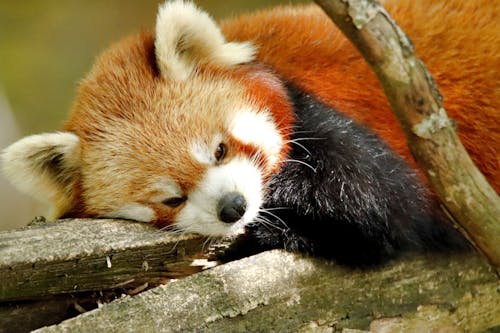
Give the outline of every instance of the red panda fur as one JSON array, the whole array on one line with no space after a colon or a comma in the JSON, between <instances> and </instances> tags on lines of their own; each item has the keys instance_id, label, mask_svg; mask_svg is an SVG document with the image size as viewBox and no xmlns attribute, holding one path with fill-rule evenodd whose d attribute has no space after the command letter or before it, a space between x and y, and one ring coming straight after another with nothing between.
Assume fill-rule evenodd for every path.
<instances>
[{"instance_id":1,"label":"red panda fur","mask_svg":"<svg viewBox=\"0 0 500 333\"><path fill-rule=\"evenodd\" d=\"M489 0L455 1L420 0L416 1L387 1L384 5L413 42L417 54L424 62L433 76L444 99L444 106L449 116L455 120L458 126L458 135L475 163L484 174L496 191L500 191L500 87L499 24L500 6L492 6ZM286 79L291 81L300 88L317 96L325 103L370 127L413 166L417 166L407 146L405 137L373 72L351 44L317 6L304 6L293 8L278 8L259 12L222 22L222 30L228 39L237 41L252 40L258 47L258 59L269 64Z\"/></svg>"},{"instance_id":2,"label":"red panda fur","mask_svg":"<svg viewBox=\"0 0 500 333\"><path fill-rule=\"evenodd\" d=\"M127 167L144 176L161 170L168 174L174 174L177 182L183 185L182 191L188 192L199 182L204 172L204 167L192 162L187 155L176 154L177 147L164 140L150 140L151 137L159 138L163 137L157 124L161 117L162 100L170 98L163 95L162 88L165 83L158 72L154 52L154 36L145 33L127 38L114 45L98 58L91 72L80 84L79 91L68 120L64 126L64 130L77 134L86 148L82 150L82 160L93 162L83 165L82 170L87 170L102 157L99 151L104 139L109 140L115 134L110 131L103 132L104 124L112 122L115 127L117 120L140 119L140 131L146 134L142 137L130 137L130 153L142 152L126 163L135 163ZM202 80L230 80L232 92L227 92L227 100L238 93L236 85L240 84L244 96L255 104L268 108L274 119L279 119L279 131L284 141L288 139L293 119L291 107L288 102L286 92L279 83L274 84L275 77L261 66L253 64L227 69L206 64L197 68L197 76ZM75 186L73 193L75 204L71 210L64 212L63 217L83 216L96 217L101 215L90 205L84 203L90 198L81 196L86 191L80 186ZM215 123L221 119L200 118L198 122L185 123L189 134L205 132L208 122ZM232 141L232 155L242 154L248 156L256 155L256 149L253 145ZM161 214L155 221L158 226L163 227L172 223L176 211L170 211ZM119 193L128 198L135 198L137 190L142 184L132 182ZM284 160L290 145L284 145L281 151L279 161ZM263 176L265 181L279 167L278 163ZM178 156L183 158L178 160L165 162L162 156ZM113 186L104 182L96 185L104 190ZM183 165L181 172L170 170ZM128 135L117 129L118 135ZM152 112L137 112L147 110ZM126 155L121 150L120 155ZM147 157L141 158L142 154Z\"/></svg>"},{"instance_id":3,"label":"red panda fur","mask_svg":"<svg viewBox=\"0 0 500 333\"><path fill-rule=\"evenodd\" d=\"M234 234L244 228L259 248L280 247L335 259L350 264L371 264L386 260L400 251L451 247L464 248L464 240L444 222L435 200L429 200L424 172L420 171L420 183L414 172L418 167L407 147L406 140L373 72L354 48L321 10L315 6L280 7L223 21L219 29L208 15L189 2L177 0L160 5L156 34L144 33L129 37L115 44L98 57L91 71L81 83L64 132L29 136L3 151L4 170L22 190L54 202L56 217L100 217L125 218L212 236ZM474 161L496 190L500 192L499 160L500 138L499 86L498 71L500 67L499 8L486 0L460 1L409 0L402 1L389 0L383 3L414 42L416 51L430 69L444 98L444 105L450 117L456 121L459 135Z\"/></svg>"}]
</instances>

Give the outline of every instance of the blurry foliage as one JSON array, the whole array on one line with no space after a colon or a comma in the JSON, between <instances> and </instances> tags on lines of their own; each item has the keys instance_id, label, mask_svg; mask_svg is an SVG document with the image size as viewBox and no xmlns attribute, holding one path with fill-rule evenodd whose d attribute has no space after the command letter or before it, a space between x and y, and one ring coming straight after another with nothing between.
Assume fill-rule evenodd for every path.
<instances>
[{"instance_id":1,"label":"blurry foliage","mask_svg":"<svg viewBox=\"0 0 500 333\"><path fill-rule=\"evenodd\" d=\"M20 128L22 134L52 131L59 128L71 106L78 82L90 68L94 58L98 54L111 43L133 32L153 29L159 1L119 0L64 0L27 0L23 1L9 0L1 0L0 5L0 84L4 89ZM254 9L273 5L300 1L239 0L233 1L200 0L195 2L218 19Z\"/></svg>"}]
</instances>

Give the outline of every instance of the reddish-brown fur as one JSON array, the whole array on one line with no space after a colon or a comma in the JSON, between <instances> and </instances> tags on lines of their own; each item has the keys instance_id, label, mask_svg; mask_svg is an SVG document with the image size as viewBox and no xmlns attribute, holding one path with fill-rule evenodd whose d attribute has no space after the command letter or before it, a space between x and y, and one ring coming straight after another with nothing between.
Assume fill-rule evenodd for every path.
<instances>
[{"instance_id":1,"label":"reddish-brown fur","mask_svg":"<svg viewBox=\"0 0 500 333\"><path fill-rule=\"evenodd\" d=\"M112 47L99 58L90 74L82 82L71 116L64 129L78 135L81 139L83 170L75 189L75 206L66 216L99 216L99 210L86 203L95 198L85 190L89 179L105 168L112 172L113 165L94 166L96 162L106 163L104 154L114 154L114 163L121 163L132 173L141 175L126 182L116 195L140 203L142 199L136 189L144 188L143 180L158 176L158 170L172 177L187 194L201 180L205 167L193 162L186 150L187 138L194 133L204 133L206 121L215 129L220 119L201 119L193 122L178 116L176 131L167 135L164 127L157 125L165 118L161 111L169 100L181 104L185 102L172 97L157 69L154 51L154 37L148 33L128 38ZM416 51L428 66L435 78L444 97L445 108L458 125L460 138L476 163L498 192L500 184L498 153L500 142L499 82L497 78L500 67L498 7L486 5L486 0L468 2L450 1L440 10L433 0L407 1L396 7L393 2L386 4L389 10L415 43ZM314 94L326 103L367 125L387 141L392 148L407 159L412 165L416 165L407 147L405 138L373 73L356 51L317 7L303 7L265 11L223 22L222 29L228 40L251 41L258 46L258 59L273 68L281 77ZM244 98L268 109L279 122L278 127L284 139L288 140L292 122L291 109L283 90L264 66L255 63L228 68L218 68L201 64L196 74L207 80L229 80L234 83L234 90L244 91ZM153 207L158 214L156 223L161 226L171 223L177 210L165 208L162 204L143 203ZM259 148L233 140L231 154L260 155ZM94 189L113 189L113 179L98 175L91 182ZM113 146L114 131L120 131L119 141L129 145ZM289 145L285 146L279 155L284 159ZM112 206L99 208L105 212ZM165 160L162 156L169 156L172 160Z\"/></svg>"},{"instance_id":2,"label":"reddish-brown fur","mask_svg":"<svg viewBox=\"0 0 500 333\"><path fill-rule=\"evenodd\" d=\"M168 209L160 203L154 204L143 202L142 198L154 196L153 192L148 194L137 190L145 188L144 179L151 179L163 175L171 177L187 195L199 183L205 172L205 166L194 161L189 151L190 140L210 129L221 127L219 132L224 132L222 119L198 116L185 117L172 111L176 103L184 103L168 85L179 85L181 90L188 90L191 83L176 83L160 76L156 66L154 55L154 37L146 33L127 38L104 52L97 60L91 72L82 82L70 117L64 129L79 135L82 147L81 187L75 188L75 206L63 216L99 216L103 210L111 210L110 198L142 203L154 209L158 215L155 223L162 226L172 222L177 209ZM242 98L257 106L267 110L279 121L278 128L284 140L288 140L292 121L292 111L286 97L286 91L263 66L244 65L233 68L220 68L208 65L200 65L196 75L205 80L228 80L233 83L234 90L243 90ZM237 155L254 156L257 163L261 164L264 178L269 178L279 165L271 169L264 163L266 156L258 147L240 142L233 138L226 138L226 142L230 147L228 158ZM119 178L123 184L113 192L115 176L113 169L117 172L128 170L129 179ZM110 192L105 200L95 200L94 195L96 188ZM289 145L284 145L279 160L285 160ZM221 91L219 100L236 98ZM93 199L104 206L97 209L88 202ZM196 110L191 110L191 114L196 114ZM197 103L203 103L202 98Z\"/></svg>"},{"instance_id":3,"label":"reddish-brown fur","mask_svg":"<svg viewBox=\"0 0 500 333\"><path fill-rule=\"evenodd\" d=\"M92 71L82 83L69 120L65 125L65 129L75 133L80 137L83 146L82 155L89 154L96 154L103 142L110 139L110 135L114 130L117 121L131 119L137 121L145 135L129 137L130 151L135 156L127 162L136 161L133 165L127 165L131 172L156 175L160 169L169 174L169 163L163 163L161 158L165 153L165 149L175 150L179 147L149 139L162 137L162 133L155 133L164 130L156 124L156 118L142 117L146 112L158 106L159 101L164 97L160 88L161 79L157 70L153 46L154 38L151 34L143 34L136 36L130 37L117 44L101 55L97 61ZM176 181L187 189L193 186L198 182L204 171L199 165L193 164L186 154L169 154L185 158L174 162L180 165L185 165L184 172L170 172L176 177ZM133 202L138 189L143 187L144 183L136 183L132 181L122 190L125 197L129 197ZM65 215L92 216L99 215L86 205L84 209L78 204L74 211ZM128 155L126 151L115 152L121 155ZM165 216L161 219L172 220L169 216ZM83 165L82 169L89 168L89 165ZM111 185L103 184L102 189ZM83 162L90 159L82 157ZM100 155L95 158L106 158ZM132 131L131 136L138 133ZM157 156L156 160L150 157ZM102 132L109 129L107 133Z\"/></svg>"},{"instance_id":4,"label":"reddish-brown fur","mask_svg":"<svg viewBox=\"0 0 500 333\"><path fill-rule=\"evenodd\" d=\"M500 6L492 5L489 0L457 1L420 0L416 1L389 1L384 5L414 42L416 51L432 73L444 98L444 105L447 112L458 124L458 134L472 158L496 190L500 191L499 155L500 147L500 33ZM370 127L387 141L391 147L406 158L412 165L416 165L407 147L405 137L390 109L382 90L374 74L358 53L320 9L309 6L293 10L278 9L260 12L224 22L222 28L228 39L240 41L251 40L259 47L258 58L275 68L277 72L306 91L313 93L327 103Z\"/></svg>"}]
</instances>

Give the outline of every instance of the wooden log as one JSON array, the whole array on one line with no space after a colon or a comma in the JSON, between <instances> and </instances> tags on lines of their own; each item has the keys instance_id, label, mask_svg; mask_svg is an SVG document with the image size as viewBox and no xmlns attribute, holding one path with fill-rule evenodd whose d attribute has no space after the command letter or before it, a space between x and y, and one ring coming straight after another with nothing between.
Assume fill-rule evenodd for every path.
<instances>
[{"instance_id":1,"label":"wooden log","mask_svg":"<svg viewBox=\"0 0 500 333\"><path fill-rule=\"evenodd\" d=\"M337 266L329 262L278 251L272 251L226 264L150 290L133 297L127 297L54 326L41 329L36 332L124 332L316 332L332 332L344 329L360 329L396 327L406 318L423 311L422 319L427 328L441 327L437 317L429 316L429 307L434 307L447 316L446 327L454 331L479 332L500 325L500 297L498 279L489 266L474 254L455 256L434 256L411 258L396 261L380 268L368 270L353 270ZM379 321L383 318L394 318L397 322ZM414 324L414 332L420 332L418 324Z\"/></svg>"},{"instance_id":2,"label":"wooden log","mask_svg":"<svg viewBox=\"0 0 500 333\"><path fill-rule=\"evenodd\" d=\"M0 302L15 300L32 300L38 297L76 292L102 290L117 288L135 288L145 283L154 284L185 276L202 270L199 266L192 266L193 259L202 258L201 251L206 238L193 235L172 235L146 224L127 221L74 219L0 233Z\"/></svg>"}]
</instances>

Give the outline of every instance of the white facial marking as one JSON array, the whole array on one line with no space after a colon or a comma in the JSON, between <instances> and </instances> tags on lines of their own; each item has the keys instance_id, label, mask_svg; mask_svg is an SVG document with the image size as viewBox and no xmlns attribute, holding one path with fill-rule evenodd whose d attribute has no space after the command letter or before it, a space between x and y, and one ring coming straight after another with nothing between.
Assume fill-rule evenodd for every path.
<instances>
[{"instance_id":1,"label":"white facial marking","mask_svg":"<svg viewBox=\"0 0 500 333\"><path fill-rule=\"evenodd\" d=\"M141 222L149 222L155 219L156 215L154 211L149 207L136 203L127 204L112 212L104 215L103 217L112 218L118 218L129 219Z\"/></svg>"},{"instance_id":2,"label":"white facial marking","mask_svg":"<svg viewBox=\"0 0 500 333\"><path fill-rule=\"evenodd\" d=\"M153 190L159 190L161 193L151 198L150 201L156 203L161 202L166 199L173 197L179 197L183 196L182 190L177 183L173 180L167 177L160 177L156 183L152 187Z\"/></svg>"},{"instance_id":3,"label":"white facial marking","mask_svg":"<svg viewBox=\"0 0 500 333\"><path fill-rule=\"evenodd\" d=\"M277 129L272 117L268 112L264 111L259 112L249 109L243 109L236 113L230 125L230 132L235 138L246 144L252 144L256 145L262 149L268 157L268 161L271 165L275 165L278 161L280 151L283 145L283 141L281 136Z\"/></svg>"},{"instance_id":4,"label":"white facial marking","mask_svg":"<svg viewBox=\"0 0 500 333\"><path fill-rule=\"evenodd\" d=\"M208 164L212 163L212 161L211 154L209 154L207 145L200 141L198 141L191 144L190 151L193 158L200 163L204 164Z\"/></svg>"},{"instance_id":5,"label":"white facial marking","mask_svg":"<svg viewBox=\"0 0 500 333\"><path fill-rule=\"evenodd\" d=\"M215 135L210 144L206 144L205 142L201 141L195 141L191 143L190 150L191 154L194 159L200 163L205 164L211 164L215 162L214 153L217 147L223 140L222 134Z\"/></svg>"},{"instance_id":6,"label":"white facial marking","mask_svg":"<svg viewBox=\"0 0 500 333\"><path fill-rule=\"evenodd\" d=\"M262 202L262 177L258 168L246 159L236 159L228 163L220 166L214 166L208 169L204 177L198 186L190 193L185 206L176 218L176 225L187 232L194 232L206 235L217 236L222 236L235 234L241 231L244 226L250 222L257 216L259 208ZM241 219L235 223L225 223L220 221L218 217L217 210L218 202L223 196L230 192L238 192L243 195L247 203L247 207L245 213Z\"/></svg>"}]
</instances>

